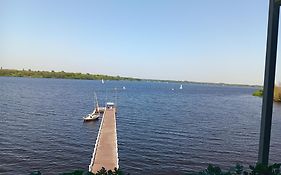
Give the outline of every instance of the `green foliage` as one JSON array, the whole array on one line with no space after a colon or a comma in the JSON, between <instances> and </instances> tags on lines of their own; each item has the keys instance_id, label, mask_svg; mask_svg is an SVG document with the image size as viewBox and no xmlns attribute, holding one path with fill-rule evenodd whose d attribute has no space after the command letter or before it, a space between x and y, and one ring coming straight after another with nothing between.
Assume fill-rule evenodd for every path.
<instances>
[{"instance_id":1,"label":"green foliage","mask_svg":"<svg viewBox=\"0 0 281 175\"><path fill-rule=\"evenodd\" d=\"M199 172L199 175L222 175L226 173L223 173L221 169L218 167L210 165L208 165L207 169L203 170L205 171Z\"/></svg>"},{"instance_id":2,"label":"green foliage","mask_svg":"<svg viewBox=\"0 0 281 175\"><path fill-rule=\"evenodd\" d=\"M281 175L280 170L280 166L281 164L275 164L268 166L260 164L255 165L257 166L250 166L251 172L244 175Z\"/></svg>"},{"instance_id":3,"label":"green foliage","mask_svg":"<svg viewBox=\"0 0 281 175\"><path fill-rule=\"evenodd\" d=\"M87 172L89 171L77 170L74 171L72 172L59 174L62 175L125 175L122 171L116 168L112 171L113 170L106 170L103 166L101 170L100 169L97 173ZM29 174L30 175L42 175L40 171L36 171ZM129 175L128 173L127 175Z\"/></svg>"},{"instance_id":4,"label":"green foliage","mask_svg":"<svg viewBox=\"0 0 281 175\"><path fill-rule=\"evenodd\" d=\"M274 96L273 100L276 102L281 102L281 87L279 86L275 86L274 89ZM261 89L256 91L253 93L253 97L254 96L262 97L263 95L263 90L262 91Z\"/></svg>"},{"instance_id":5,"label":"green foliage","mask_svg":"<svg viewBox=\"0 0 281 175\"><path fill-rule=\"evenodd\" d=\"M93 175L93 173L82 171L84 170L78 170L68 173L64 173L60 175Z\"/></svg>"},{"instance_id":6,"label":"green foliage","mask_svg":"<svg viewBox=\"0 0 281 175\"><path fill-rule=\"evenodd\" d=\"M66 72L62 71L58 72L52 71L33 71L29 69L28 71L24 70L20 70L4 69L0 69L0 76L18 77L22 77L41 78L51 78L70 79L75 79L94 80L102 80L100 79L109 80L136 80L138 81L142 79L131 78L116 76L112 76L95 74L91 74L87 73L88 74L76 73Z\"/></svg>"},{"instance_id":7,"label":"green foliage","mask_svg":"<svg viewBox=\"0 0 281 175\"><path fill-rule=\"evenodd\" d=\"M237 175L241 175L243 172L243 168L245 168L241 165L237 164L236 165L234 170Z\"/></svg>"},{"instance_id":8,"label":"green foliage","mask_svg":"<svg viewBox=\"0 0 281 175\"><path fill-rule=\"evenodd\" d=\"M281 175L280 169L281 165L281 164L275 164L271 165L267 166L268 165L257 164L254 166L249 166L249 168L245 170L244 171L244 167L238 164L233 168L228 171L224 171L219 167L211 165L207 165L209 166L204 170L198 173L189 173L185 175ZM87 171L78 170L68 173L64 173L60 175L125 175L123 172L116 168L115 167L114 171L111 170L106 170L104 167L96 173L92 173ZM43 175L39 172L41 171L37 171L30 174L31 175Z\"/></svg>"},{"instance_id":9,"label":"green foliage","mask_svg":"<svg viewBox=\"0 0 281 175\"><path fill-rule=\"evenodd\" d=\"M114 171L110 170L106 170L103 166L101 170L100 170L96 173L93 175L125 175L122 171L116 168L115 167Z\"/></svg>"},{"instance_id":10,"label":"green foliage","mask_svg":"<svg viewBox=\"0 0 281 175\"><path fill-rule=\"evenodd\" d=\"M263 96L263 90L261 89L257 90L251 95L261 97Z\"/></svg>"},{"instance_id":11,"label":"green foliage","mask_svg":"<svg viewBox=\"0 0 281 175\"><path fill-rule=\"evenodd\" d=\"M203 175L281 175L280 170L280 166L281 164L277 164L269 165L270 166L260 164L256 164L256 166L249 166L249 169L245 170L244 171L244 167L238 164L237 164L235 168L229 171L227 171L223 172L220 168L215 166L209 165L208 168L201 172L194 174Z\"/></svg>"}]
</instances>

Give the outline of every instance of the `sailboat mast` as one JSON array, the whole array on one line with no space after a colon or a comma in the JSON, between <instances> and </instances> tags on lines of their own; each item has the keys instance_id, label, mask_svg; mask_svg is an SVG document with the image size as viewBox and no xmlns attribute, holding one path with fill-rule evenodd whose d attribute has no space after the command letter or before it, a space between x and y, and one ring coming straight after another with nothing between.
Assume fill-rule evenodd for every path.
<instances>
[{"instance_id":1,"label":"sailboat mast","mask_svg":"<svg viewBox=\"0 0 281 175\"><path fill-rule=\"evenodd\" d=\"M117 108L117 88L115 88L115 105Z\"/></svg>"},{"instance_id":2,"label":"sailboat mast","mask_svg":"<svg viewBox=\"0 0 281 175\"><path fill-rule=\"evenodd\" d=\"M96 93L94 92L95 99L96 103L96 111L99 112L99 107Z\"/></svg>"}]
</instances>

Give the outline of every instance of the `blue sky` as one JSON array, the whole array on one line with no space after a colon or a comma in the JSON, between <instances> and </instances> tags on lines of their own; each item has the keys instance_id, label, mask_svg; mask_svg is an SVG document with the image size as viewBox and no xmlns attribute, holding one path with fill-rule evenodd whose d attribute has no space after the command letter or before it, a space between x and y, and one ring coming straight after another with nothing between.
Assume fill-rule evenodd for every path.
<instances>
[{"instance_id":1,"label":"blue sky","mask_svg":"<svg viewBox=\"0 0 281 175\"><path fill-rule=\"evenodd\" d=\"M251 84L263 84L268 10L268 0L205 0L201 1L195 0L125 0L115 1L103 0L99 1L89 0L47 0L43 1L31 0L0 0L0 66L6 68L65 71L116 75L145 78L215 82ZM278 59L277 68L277 82L281 81L279 70L281 65Z\"/></svg>"}]
</instances>

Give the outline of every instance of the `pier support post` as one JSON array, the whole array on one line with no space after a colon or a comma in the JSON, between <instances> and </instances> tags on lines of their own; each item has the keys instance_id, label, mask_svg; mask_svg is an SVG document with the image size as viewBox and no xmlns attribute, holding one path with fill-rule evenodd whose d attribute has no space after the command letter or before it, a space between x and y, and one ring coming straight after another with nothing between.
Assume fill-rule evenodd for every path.
<instances>
[{"instance_id":1,"label":"pier support post","mask_svg":"<svg viewBox=\"0 0 281 175\"><path fill-rule=\"evenodd\" d=\"M272 120L273 97L275 77L276 63L277 46L278 34L279 14L280 4L280 0L269 0L269 7L268 28L267 35L266 58L265 64L264 85L264 89L262 107L261 125L260 130L259 152L258 155L258 163L266 165L268 164L270 144L270 140Z\"/></svg>"}]
</instances>

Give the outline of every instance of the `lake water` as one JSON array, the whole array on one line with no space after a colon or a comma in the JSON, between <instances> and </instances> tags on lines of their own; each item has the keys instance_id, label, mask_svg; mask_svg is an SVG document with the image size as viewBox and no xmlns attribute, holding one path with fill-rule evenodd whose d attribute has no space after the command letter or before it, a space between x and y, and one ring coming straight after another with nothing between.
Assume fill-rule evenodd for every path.
<instances>
[{"instance_id":1,"label":"lake water","mask_svg":"<svg viewBox=\"0 0 281 175\"><path fill-rule=\"evenodd\" d=\"M180 84L174 83L111 81L107 81L103 84L99 81L79 80L14 78L0 77L0 174L27 174L32 171L39 170L44 174L57 174L77 169L88 169L99 126L101 120L84 124L82 118L93 109L94 97L95 90L101 104L108 100L115 101L117 96L118 113L117 118L117 128L120 165L123 171L132 174L182 174L186 172L202 170L210 163L220 166L225 169L232 167L237 163L245 165L254 164L257 159L261 106L261 98L251 96L255 88L228 86L192 84L183 84L183 89L179 90ZM281 105L275 103L273 121L270 158L270 162L281 162ZM127 90L121 90L124 85Z\"/></svg>"}]
</instances>

